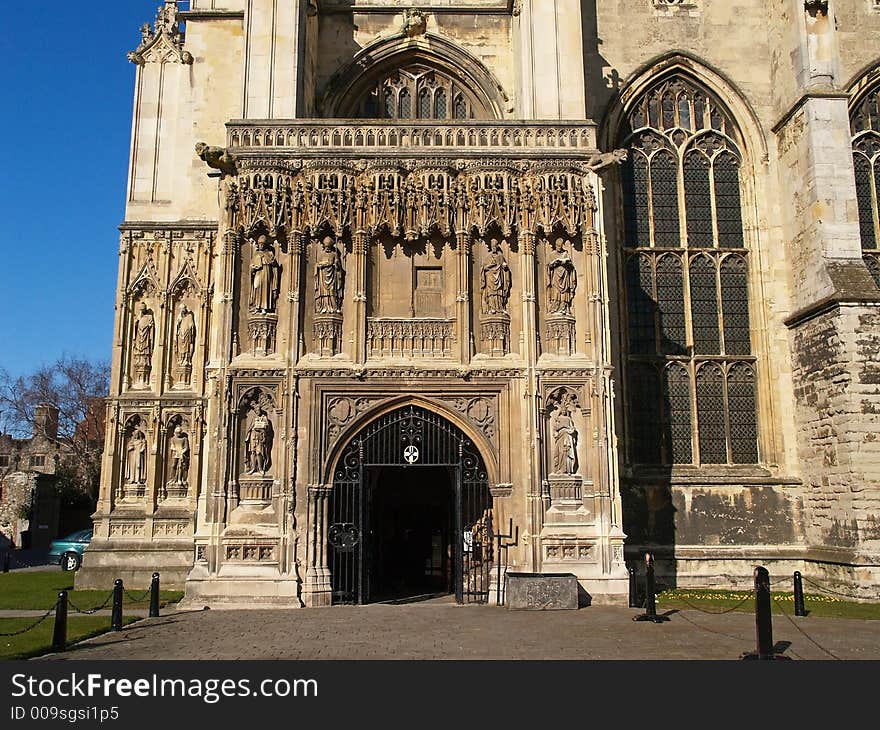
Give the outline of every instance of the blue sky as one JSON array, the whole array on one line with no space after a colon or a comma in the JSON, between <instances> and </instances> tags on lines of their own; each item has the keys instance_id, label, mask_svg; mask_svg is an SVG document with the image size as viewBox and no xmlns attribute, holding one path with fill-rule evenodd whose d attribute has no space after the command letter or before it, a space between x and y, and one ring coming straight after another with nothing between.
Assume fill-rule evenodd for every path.
<instances>
[{"instance_id":1,"label":"blue sky","mask_svg":"<svg viewBox=\"0 0 880 730\"><path fill-rule=\"evenodd\" d=\"M0 366L17 375L66 355L109 359L111 352L119 235L116 227L123 221L135 69L125 56L140 43L139 25L153 19L160 0L118 0L97 4L52 0L4 3L4 29L0 37L0 78L3 97L0 132L4 145L3 172L0 181L0 253Z\"/></svg>"}]
</instances>

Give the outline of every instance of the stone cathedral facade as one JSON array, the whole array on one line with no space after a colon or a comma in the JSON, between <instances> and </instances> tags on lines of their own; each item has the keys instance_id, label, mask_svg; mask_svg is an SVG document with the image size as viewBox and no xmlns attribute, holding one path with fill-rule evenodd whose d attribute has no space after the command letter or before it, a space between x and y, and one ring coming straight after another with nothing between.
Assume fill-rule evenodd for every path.
<instances>
[{"instance_id":1,"label":"stone cathedral facade","mask_svg":"<svg viewBox=\"0 0 880 730\"><path fill-rule=\"evenodd\" d=\"M126 217L121 232L111 394L95 535L76 586L105 586L115 576L144 585L155 569L194 604L316 606L450 593L460 601L494 602L502 598L505 572L574 573L593 602L626 600L628 566L653 551L665 583L730 587L750 581L754 564L868 592L880 582L880 225L880 3L869 0L436 0L192 0L185 9L168 0L129 56L136 78Z\"/></svg>"}]
</instances>

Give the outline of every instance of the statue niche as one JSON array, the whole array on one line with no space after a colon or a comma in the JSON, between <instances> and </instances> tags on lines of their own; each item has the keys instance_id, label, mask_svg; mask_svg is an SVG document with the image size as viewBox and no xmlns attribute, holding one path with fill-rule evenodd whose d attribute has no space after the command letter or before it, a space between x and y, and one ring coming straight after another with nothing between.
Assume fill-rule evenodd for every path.
<instances>
[{"instance_id":1,"label":"statue niche","mask_svg":"<svg viewBox=\"0 0 880 730\"><path fill-rule=\"evenodd\" d=\"M242 400L240 411L240 423L239 436L242 449L242 469L239 481L240 501L268 503L271 497L273 462L273 448L275 432L270 412L274 411L273 398L259 387L249 391Z\"/></svg>"},{"instance_id":2,"label":"statue niche","mask_svg":"<svg viewBox=\"0 0 880 730\"><path fill-rule=\"evenodd\" d=\"M481 339L487 352L492 355L502 356L508 353L510 336L510 319L508 307L512 283L511 271L498 239L493 237L487 242L488 250L480 270L481 306Z\"/></svg>"},{"instance_id":3,"label":"statue niche","mask_svg":"<svg viewBox=\"0 0 880 730\"><path fill-rule=\"evenodd\" d=\"M175 380L175 386L185 387L191 385L192 367L192 362L195 349L196 337L196 326L194 313L183 303L175 320L173 334L173 349Z\"/></svg>"},{"instance_id":4,"label":"statue niche","mask_svg":"<svg viewBox=\"0 0 880 730\"><path fill-rule=\"evenodd\" d=\"M188 492L189 482L189 471L191 455L190 439L186 429L187 425L183 417L178 415L173 417L168 425L167 444L167 466L166 479L162 492L162 499L186 498Z\"/></svg>"},{"instance_id":5,"label":"statue niche","mask_svg":"<svg viewBox=\"0 0 880 730\"><path fill-rule=\"evenodd\" d=\"M572 355L575 351L575 318L572 307L577 287L577 272L568 248L572 243L561 237L557 237L552 245L546 269L547 309L547 329L546 344L549 351L558 355Z\"/></svg>"},{"instance_id":6,"label":"statue niche","mask_svg":"<svg viewBox=\"0 0 880 730\"><path fill-rule=\"evenodd\" d=\"M146 302L140 301L137 306L133 322L131 352L133 379L134 388L149 388L152 368L152 360L155 342L155 319L153 313L148 307Z\"/></svg>"},{"instance_id":7,"label":"statue niche","mask_svg":"<svg viewBox=\"0 0 880 730\"><path fill-rule=\"evenodd\" d=\"M274 244L266 234L260 234L252 243L252 252L250 266L250 288L248 302L248 324L253 356L264 356L272 354L275 350L278 317L277 308L281 278L281 267L277 260Z\"/></svg>"},{"instance_id":8,"label":"statue niche","mask_svg":"<svg viewBox=\"0 0 880 730\"><path fill-rule=\"evenodd\" d=\"M318 352L323 356L333 356L340 351L342 328L342 308L344 293L344 281L345 273L336 240L328 235L322 239L316 258L314 278L315 306L314 335Z\"/></svg>"},{"instance_id":9,"label":"statue niche","mask_svg":"<svg viewBox=\"0 0 880 730\"><path fill-rule=\"evenodd\" d=\"M140 415L133 415L126 423L123 433L123 446L122 461L123 477L121 485L121 493L116 494L124 501L129 501L141 499L145 496L147 477L148 453L148 445L146 433L146 422Z\"/></svg>"},{"instance_id":10,"label":"statue niche","mask_svg":"<svg viewBox=\"0 0 880 730\"><path fill-rule=\"evenodd\" d=\"M579 461L578 450L580 434L576 416L581 411L577 394L568 388L560 388L550 396L546 413L547 453L549 494L552 506L558 509L579 509L582 505L582 490L583 478Z\"/></svg>"}]
</instances>

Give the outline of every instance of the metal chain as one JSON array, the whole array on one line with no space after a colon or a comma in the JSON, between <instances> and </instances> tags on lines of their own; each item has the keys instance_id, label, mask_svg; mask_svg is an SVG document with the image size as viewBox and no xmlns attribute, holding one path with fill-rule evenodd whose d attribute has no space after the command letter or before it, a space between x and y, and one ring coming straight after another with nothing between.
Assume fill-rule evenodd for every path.
<instances>
[{"instance_id":1,"label":"metal chain","mask_svg":"<svg viewBox=\"0 0 880 730\"><path fill-rule=\"evenodd\" d=\"M823 652L829 656L836 660L841 660L841 658L837 656L827 649L822 646L804 631L793 619L788 613L783 610L781 606L777 606L779 612L783 614L794 627L806 638Z\"/></svg>"},{"instance_id":2,"label":"metal chain","mask_svg":"<svg viewBox=\"0 0 880 730\"><path fill-rule=\"evenodd\" d=\"M805 577L802 577L803 580L813 586L827 593L857 600L865 600L865 597L837 591L827 588Z\"/></svg>"},{"instance_id":3,"label":"metal chain","mask_svg":"<svg viewBox=\"0 0 880 730\"><path fill-rule=\"evenodd\" d=\"M57 602L56 605L47 611L44 615L39 618L32 624L24 628L17 631L6 633L0 633L0 637L12 637L23 634L33 629L45 620L50 615L57 609Z\"/></svg>"},{"instance_id":4,"label":"metal chain","mask_svg":"<svg viewBox=\"0 0 880 730\"><path fill-rule=\"evenodd\" d=\"M139 603L143 601L151 592L151 588L147 588L140 597L136 597L128 591L124 589L124 595L129 598L131 602L135 603Z\"/></svg>"},{"instance_id":5,"label":"metal chain","mask_svg":"<svg viewBox=\"0 0 880 730\"><path fill-rule=\"evenodd\" d=\"M68 603L71 608L77 613L89 615L93 614L102 609L106 607L106 606L113 597L113 592L112 590L108 596L102 604L94 608L86 610L80 609L68 598Z\"/></svg>"},{"instance_id":6,"label":"metal chain","mask_svg":"<svg viewBox=\"0 0 880 730\"><path fill-rule=\"evenodd\" d=\"M698 629L714 634L722 636L739 641L747 642L750 639L739 636L736 636L700 625L689 618L689 617L682 613L675 614Z\"/></svg>"}]
</instances>

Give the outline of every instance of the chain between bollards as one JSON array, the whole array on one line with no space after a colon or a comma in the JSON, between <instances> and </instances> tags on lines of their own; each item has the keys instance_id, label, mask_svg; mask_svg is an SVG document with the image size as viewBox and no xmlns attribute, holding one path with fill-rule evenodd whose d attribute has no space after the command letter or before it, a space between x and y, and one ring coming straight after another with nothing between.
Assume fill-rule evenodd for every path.
<instances>
[{"instance_id":1,"label":"chain between bollards","mask_svg":"<svg viewBox=\"0 0 880 730\"><path fill-rule=\"evenodd\" d=\"M802 617L806 616L804 597L802 576L799 571L794 571L794 586L793 590L794 596L794 615L797 616Z\"/></svg>"},{"instance_id":2,"label":"chain between bollards","mask_svg":"<svg viewBox=\"0 0 880 730\"><path fill-rule=\"evenodd\" d=\"M55 612L55 619L52 644L52 650L55 652L62 652L66 650L67 638L68 598L68 594L66 590L59 591Z\"/></svg>"},{"instance_id":3,"label":"chain between bollards","mask_svg":"<svg viewBox=\"0 0 880 730\"><path fill-rule=\"evenodd\" d=\"M648 621L657 623L669 621L669 618L665 616L658 616L656 612L655 591L654 560L652 553L645 553L645 613L637 616L633 617L633 621Z\"/></svg>"},{"instance_id":4,"label":"chain between bollards","mask_svg":"<svg viewBox=\"0 0 880 730\"><path fill-rule=\"evenodd\" d=\"M123 623L123 600L124 588L122 579L116 579L114 583L111 622L111 631L121 631Z\"/></svg>"},{"instance_id":5,"label":"chain between bollards","mask_svg":"<svg viewBox=\"0 0 880 730\"><path fill-rule=\"evenodd\" d=\"M159 602L160 580L160 576L158 572L153 572L150 589L150 599L149 616L150 618L159 617Z\"/></svg>"}]
</instances>

